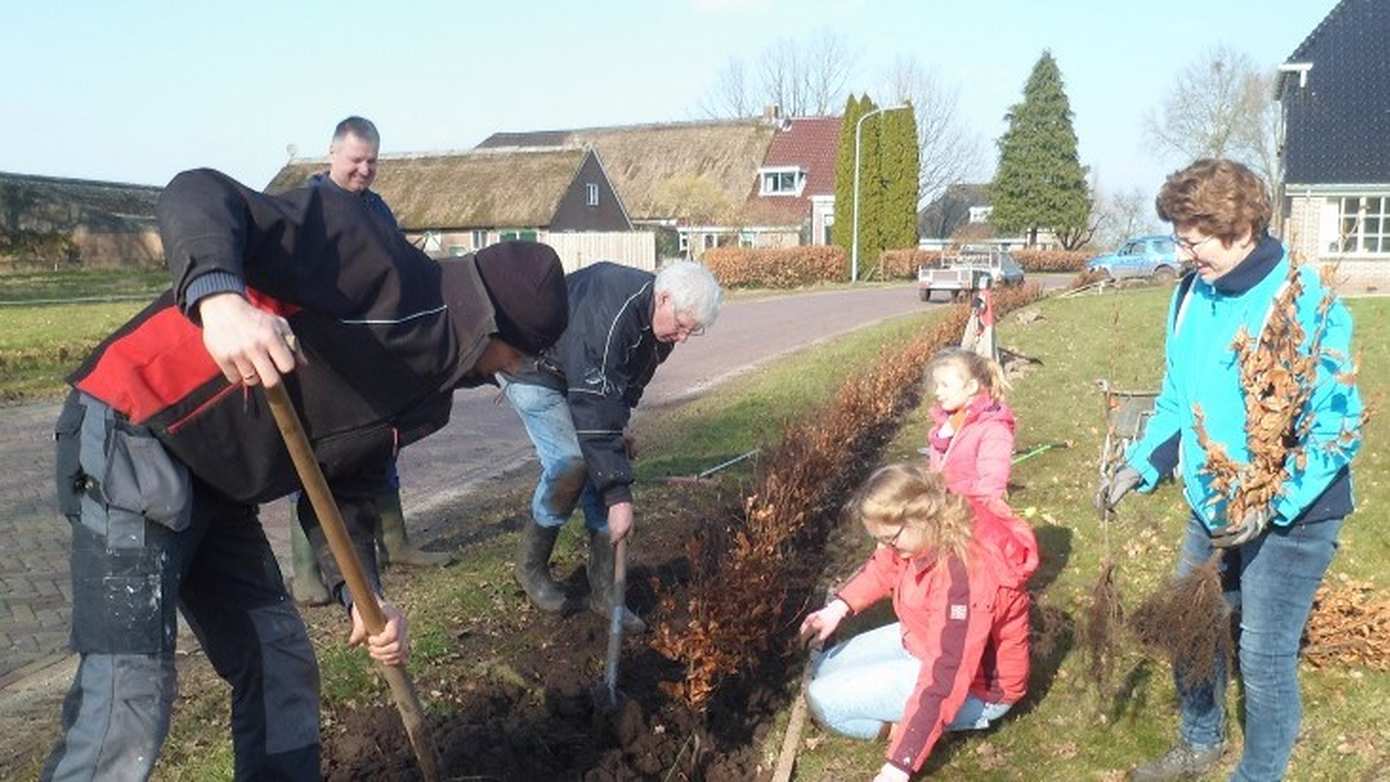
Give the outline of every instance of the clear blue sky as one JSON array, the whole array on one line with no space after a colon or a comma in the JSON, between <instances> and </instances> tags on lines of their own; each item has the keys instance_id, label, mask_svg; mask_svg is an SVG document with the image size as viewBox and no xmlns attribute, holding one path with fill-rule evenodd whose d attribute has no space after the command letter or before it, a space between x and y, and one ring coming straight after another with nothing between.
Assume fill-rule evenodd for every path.
<instances>
[{"instance_id":1,"label":"clear blue sky","mask_svg":"<svg viewBox=\"0 0 1390 782\"><path fill-rule=\"evenodd\" d=\"M333 123L350 112L369 116L383 132L383 152L468 148L495 131L691 119L719 69L732 56L754 57L776 38L834 30L862 50L856 84L873 90L889 61L911 54L959 89L962 119L980 137L992 171L996 137L1041 49L1051 48L1062 70L1073 107L1083 162L1097 171L1103 187L1153 189L1174 163L1155 159L1144 147L1139 126L1144 111L1158 103L1170 78L1209 45L1227 44L1270 66L1283 61L1334 5L1336 0L1172 0L1138 3L1121 0L903 0L895 2L799 0L692 0L604 2L182 2L7 2L0 31L0 170L160 184L185 167L213 165L254 186L264 186L285 159L288 143L305 156L325 151Z\"/></svg>"}]
</instances>

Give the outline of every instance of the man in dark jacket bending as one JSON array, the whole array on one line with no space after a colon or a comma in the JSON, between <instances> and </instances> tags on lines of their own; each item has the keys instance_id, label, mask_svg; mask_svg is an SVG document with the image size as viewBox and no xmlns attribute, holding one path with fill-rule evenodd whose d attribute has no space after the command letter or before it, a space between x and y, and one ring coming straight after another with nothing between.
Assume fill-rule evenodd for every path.
<instances>
[{"instance_id":1,"label":"man in dark jacket bending","mask_svg":"<svg viewBox=\"0 0 1390 782\"><path fill-rule=\"evenodd\" d=\"M540 244L503 244L446 264L435 263L369 216L360 198L328 188L304 188L274 197L257 193L213 170L196 170L177 176L162 194L157 213L174 286L99 346L70 379L74 387L56 425L58 503L72 525L73 647L82 658L63 710L63 734L43 770L43 779L147 779L168 729L175 684L176 607L182 610L213 666L232 686L232 726L236 779L319 780L318 673L304 626L285 592L278 567L257 517L256 505L297 490L299 482L265 399L255 387L287 384L376 595L349 595L306 501L299 512L336 594L352 615L351 643L366 642L371 656L387 664L403 664L409 651L404 618L381 594L372 535L377 495L397 449L440 429L448 420L454 388L482 383L554 343L568 322L562 266L552 250ZM353 599L378 599L389 620L383 632L368 639Z\"/></svg>"},{"instance_id":2,"label":"man in dark jacket bending","mask_svg":"<svg viewBox=\"0 0 1390 782\"><path fill-rule=\"evenodd\" d=\"M667 265L657 274L603 262L582 269L566 277L571 323L556 345L519 373L505 374L504 390L536 447L542 470L532 501L532 520L523 530L514 575L536 607L553 612L562 610L566 595L549 574L548 562L560 529L581 502L590 536L588 571L591 610L607 616L613 583L614 545L632 529L634 515L630 485L634 482L624 432L630 415L659 364L665 360L675 345L701 333L716 320L723 295L711 272L698 263L683 261ZM645 624L624 606L624 627L631 632L643 632Z\"/></svg>"}]
</instances>

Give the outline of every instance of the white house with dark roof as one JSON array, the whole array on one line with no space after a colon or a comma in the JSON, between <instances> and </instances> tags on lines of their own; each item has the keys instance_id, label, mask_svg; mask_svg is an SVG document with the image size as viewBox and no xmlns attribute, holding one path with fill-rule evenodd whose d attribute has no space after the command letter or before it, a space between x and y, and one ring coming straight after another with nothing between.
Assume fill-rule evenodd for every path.
<instances>
[{"instance_id":1,"label":"white house with dark roof","mask_svg":"<svg viewBox=\"0 0 1390 782\"><path fill-rule=\"evenodd\" d=\"M1390 54L1390 3L1385 0L1341 0L1281 66L1276 95L1281 107L1280 154L1283 176L1284 222L1281 233L1292 251L1311 261L1340 263L1340 272L1354 284L1390 284Z\"/></svg>"}]
</instances>

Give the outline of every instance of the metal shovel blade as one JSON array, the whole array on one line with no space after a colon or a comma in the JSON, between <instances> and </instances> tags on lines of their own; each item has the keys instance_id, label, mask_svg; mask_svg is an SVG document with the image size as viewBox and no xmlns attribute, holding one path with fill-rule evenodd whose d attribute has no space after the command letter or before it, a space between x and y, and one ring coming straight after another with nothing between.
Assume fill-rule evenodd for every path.
<instances>
[{"instance_id":1,"label":"metal shovel blade","mask_svg":"<svg viewBox=\"0 0 1390 782\"><path fill-rule=\"evenodd\" d=\"M595 692L596 707L601 711L608 712L616 711L621 704L621 694L617 688L617 682L623 625L623 612L625 608L625 565L627 541L625 537L616 544L614 560L614 572L613 587L610 594L610 618L604 678L602 683Z\"/></svg>"}]
</instances>

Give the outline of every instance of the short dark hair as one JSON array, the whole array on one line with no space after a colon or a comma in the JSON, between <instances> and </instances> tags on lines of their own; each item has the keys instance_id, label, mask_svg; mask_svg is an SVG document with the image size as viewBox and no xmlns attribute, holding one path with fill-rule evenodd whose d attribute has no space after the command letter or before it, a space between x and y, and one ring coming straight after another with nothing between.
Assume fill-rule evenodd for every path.
<instances>
[{"instance_id":1,"label":"short dark hair","mask_svg":"<svg viewBox=\"0 0 1390 782\"><path fill-rule=\"evenodd\" d=\"M1161 219L1175 225L1194 225L1205 234L1229 243L1239 237L1248 226L1254 238L1259 239L1267 232L1272 214L1270 197L1263 181L1246 166L1229 159L1199 159L1166 179L1156 199L1157 214Z\"/></svg>"},{"instance_id":2,"label":"short dark hair","mask_svg":"<svg viewBox=\"0 0 1390 782\"><path fill-rule=\"evenodd\" d=\"M331 141L336 144L350 134L379 147L380 143L380 136L374 124L369 119L354 115L344 119L337 124Z\"/></svg>"}]
</instances>

